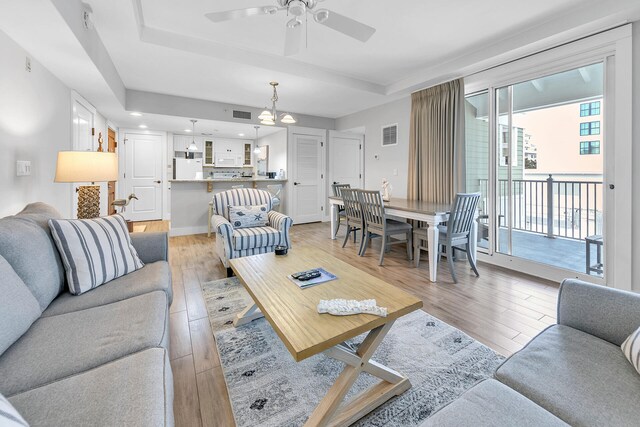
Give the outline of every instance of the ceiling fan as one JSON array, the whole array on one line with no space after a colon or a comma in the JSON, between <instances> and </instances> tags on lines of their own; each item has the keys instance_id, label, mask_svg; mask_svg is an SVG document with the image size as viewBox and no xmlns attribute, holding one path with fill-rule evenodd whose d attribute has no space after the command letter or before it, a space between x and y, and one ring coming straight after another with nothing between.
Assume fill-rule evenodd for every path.
<instances>
[{"instance_id":1,"label":"ceiling fan","mask_svg":"<svg viewBox=\"0 0 640 427\"><path fill-rule=\"evenodd\" d=\"M276 0L276 4L264 6L209 13L204 15L214 23L258 15L274 15L278 12L285 11L293 18L287 22L285 42L285 56L293 55L299 52L301 43L302 17L313 16L314 21L365 43L374 34L376 29L338 13L322 8L317 9L318 3L325 0Z\"/></svg>"}]
</instances>

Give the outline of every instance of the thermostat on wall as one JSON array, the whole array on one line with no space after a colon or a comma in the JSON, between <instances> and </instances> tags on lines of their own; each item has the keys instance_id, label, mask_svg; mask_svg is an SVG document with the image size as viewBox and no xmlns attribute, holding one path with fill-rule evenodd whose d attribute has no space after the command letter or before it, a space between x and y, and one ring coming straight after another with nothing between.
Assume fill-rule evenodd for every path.
<instances>
[{"instance_id":1,"label":"thermostat on wall","mask_svg":"<svg viewBox=\"0 0 640 427\"><path fill-rule=\"evenodd\" d=\"M18 159L16 167L17 172L17 176L27 176L31 175L31 162L29 161L19 161Z\"/></svg>"}]
</instances>

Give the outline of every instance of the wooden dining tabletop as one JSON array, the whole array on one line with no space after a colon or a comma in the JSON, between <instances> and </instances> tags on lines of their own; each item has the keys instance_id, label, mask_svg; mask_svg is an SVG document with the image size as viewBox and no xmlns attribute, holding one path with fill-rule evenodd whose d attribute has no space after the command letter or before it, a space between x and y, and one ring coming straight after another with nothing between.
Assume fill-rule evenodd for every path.
<instances>
[{"instance_id":1,"label":"wooden dining tabletop","mask_svg":"<svg viewBox=\"0 0 640 427\"><path fill-rule=\"evenodd\" d=\"M419 200L411 200L403 198L390 198L390 200L384 202L385 209L391 209L409 212L422 213L420 214L432 215L447 214L450 210L450 204L441 204ZM332 196L328 199L341 202L342 198L338 196Z\"/></svg>"}]
</instances>

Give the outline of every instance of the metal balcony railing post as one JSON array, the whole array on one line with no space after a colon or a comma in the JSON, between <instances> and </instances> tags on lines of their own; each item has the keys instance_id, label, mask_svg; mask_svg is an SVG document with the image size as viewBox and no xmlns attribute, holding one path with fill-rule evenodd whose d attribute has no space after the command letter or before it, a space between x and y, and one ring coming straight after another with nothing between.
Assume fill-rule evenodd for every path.
<instances>
[{"instance_id":1,"label":"metal balcony railing post","mask_svg":"<svg viewBox=\"0 0 640 427\"><path fill-rule=\"evenodd\" d=\"M549 174L549 178L546 180L547 184L547 238L554 238L553 221L554 204L553 183L554 181L551 174Z\"/></svg>"}]
</instances>

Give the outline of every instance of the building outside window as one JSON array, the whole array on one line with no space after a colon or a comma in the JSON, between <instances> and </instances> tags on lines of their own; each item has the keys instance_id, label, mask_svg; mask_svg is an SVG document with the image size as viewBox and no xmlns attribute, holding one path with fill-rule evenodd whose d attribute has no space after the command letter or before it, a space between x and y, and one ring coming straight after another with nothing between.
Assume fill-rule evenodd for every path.
<instances>
[{"instance_id":1,"label":"building outside window","mask_svg":"<svg viewBox=\"0 0 640 427\"><path fill-rule=\"evenodd\" d=\"M596 115L600 115L600 101L594 101L596 102L592 102L584 103L580 104L580 116L583 117Z\"/></svg>"},{"instance_id":2,"label":"building outside window","mask_svg":"<svg viewBox=\"0 0 640 427\"><path fill-rule=\"evenodd\" d=\"M595 135L599 135L600 133L600 121L592 121L594 122L590 122L580 123L580 135L582 136Z\"/></svg>"},{"instance_id":3,"label":"building outside window","mask_svg":"<svg viewBox=\"0 0 640 427\"><path fill-rule=\"evenodd\" d=\"M600 141L581 141L580 144L580 155L600 154Z\"/></svg>"}]
</instances>

